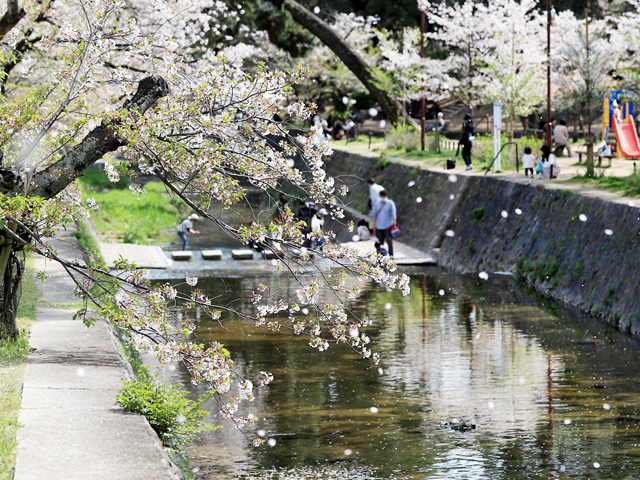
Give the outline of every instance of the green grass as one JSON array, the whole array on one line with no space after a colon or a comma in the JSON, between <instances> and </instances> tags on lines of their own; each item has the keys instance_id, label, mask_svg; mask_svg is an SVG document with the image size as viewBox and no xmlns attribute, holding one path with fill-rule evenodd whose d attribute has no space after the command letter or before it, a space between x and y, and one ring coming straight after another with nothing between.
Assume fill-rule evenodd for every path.
<instances>
[{"instance_id":1,"label":"green grass","mask_svg":"<svg viewBox=\"0 0 640 480\"><path fill-rule=\"evenodd\" d=\"M167 192L163 184L157 181L148 182L145 186L146 193L139 198L126 188L115 187L108 189L103 186L100 175L106 178L101 172L92 172L90 177L86 176L78 180L85 199L94 198L99 206L99 209L91 212L91 217L98 231L106 240L143 244L166 242L175 236L174 229L188 209L184 203L176 199Z\"/></svg>"},{"instance_id":2,"label":"green grass","mask_svg":"<svg viewBox=\"0 0 640 480\"><path fill-rule=\"evenodd\" d=\"M0 478L5 479L13 478L17 442L16 435L19 426L18 421L18 415L21 403L22 386L28 350L29 326L35 319L35 314L39 293L37 286L33 278L33 268L28 264L23 279L22 295L18 310L18 325L20 329L20 335L16 341L0 341Z\"/></svg>"},{"instance_id":3,"label":"green grass","mask_svg":"<svg viewBox=\"0 0 640 480\"><path fill-rule=\"evenodd\" d=\"M605 176L601 174L593 177L581 176L573 177L569 182L576 183L587 183L596 186L596 187L625 195L625 196L640 197L640 174L634 173L626 177Z\"/></svg>"}]
</instances>

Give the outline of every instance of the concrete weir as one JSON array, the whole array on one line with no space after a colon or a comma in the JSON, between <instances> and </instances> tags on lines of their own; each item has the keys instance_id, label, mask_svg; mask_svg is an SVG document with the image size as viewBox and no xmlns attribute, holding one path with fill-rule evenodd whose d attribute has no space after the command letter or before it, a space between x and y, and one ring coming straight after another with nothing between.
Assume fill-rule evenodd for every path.
<instances>
[{"instance_id":1,"label":"concrete weir","mask_svg":"<svg viewBox=\"0 0 640 480\"><path fill-rule=\"evenodd\" d=\"M637 207L563 190L550 183L523 184L499 178L457 175L453 172L432 171L392 162L385 165L377 160L338 150L326 164L327 173L350 187L346 201L355 211L365 212L368 198L366 177L374 177L388 192L397 205L399 225L403 231L402 242L423 252L439 246L438 264L456 273L511 272L548 296L564 301L634 334L640 335L640 217Z\"/></svg>"}]
</instances>

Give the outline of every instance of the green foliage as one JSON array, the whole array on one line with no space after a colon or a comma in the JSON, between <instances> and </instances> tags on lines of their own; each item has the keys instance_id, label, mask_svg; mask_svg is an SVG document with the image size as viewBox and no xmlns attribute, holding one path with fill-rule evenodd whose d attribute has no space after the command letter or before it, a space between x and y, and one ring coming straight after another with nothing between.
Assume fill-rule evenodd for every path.
<instances>
[{"instance_id":1,"label":"green foliage","mask_svg":"<svg viewBox=\"0 0 640 480\"><path fill-rule=\"evenodd\" d=\"M626 196L640 197L640 174L634 173L626 177L604 176L603 171L599 174L592 177L586 175L584 176L577 176L572 179L574 181L584 182L593 184L597 187L619 193Z\"/></svg>"},{"instance_id":2,"label":"green foliage","mask_svg":"<svg viewBox=\"0 0 640 480\"><path fill-rule=\"evenodd\" d=\"M483 206L476 208L472 211L472 217L473 217L475 221L480 222L484 219L485 212L485 208L486 207Z\"/></svg>"},{"instance_id":3,"label":"green foliage","mask_svg":"<svg viewBox=\"0 0 640 480\"><path fill-rule=\"evenodd\" d=\"M377 170L381 170L385 168L390 164L390 160L388 159L384 153L379 156L379 157L374 166Z\"/></svg>"},{"instance_id":4,"label":"green foliage","mask_svg":"<svg viewBox=\"0 0 640 480\"><path fill-rule=\"evenodd\" d=\"M407 152L411 152L420 148L420 133L414 128L410 126L396 126L386 136L388 148L396 150L404 150Z\"/></svg>"},{"instance_id":5,"label":"green foliage","mask_svg":"<svg viewBox=\"0 0 640 480\"><path fill-rule=\"evenodd\" d=\"M100 208L92 212L91 217L97 229L102 235L114 240L142 244L147 244L153 241L162 241L167 239L159 236L163 231L171 229L172 238L174 227L180 222L182 214L189 210L182 201L178 201L167 192L163 184L157 181L148 182L145 186L146 193L139 197L127 190L113 189L106 191L88 191L81 179L81 187L85 198L93 197Z\"/></svg>"},{"instance_id":6,"label":"green foliage","mask_svg":"<svg viewBox=\"0 0 640 480\"><path fill-rule=\"evenodd\" d=\"M188 444L197 439L200 433L217 429L222 427L215 427L205 422L204 417L209 413L199 408L203 402L210 397L202 396L196 401L186 398L187 393L176 386L169 385L159 380L157 374L150 374L147 367L138 367L138 379L130 381L124 381L124 387L116 396L117 403L127 411L144 415L162 440L164 444L179 451L183 451Z\"/></svg>"},{"instance_id":7,"label":"green foliage","mask_svg":"<svg viewBox=\"0 0 640 480\"><path fill-rule=\"evenodd\" d=\"M131 183L129 177L121 177L118 182L111 182L105 173L99 170L91 169L84 170L83 176L79 178L79 181L85 191L93 190L114 189L126 189Z\"/></svg>"},{"instance_id":8,"label":"green foliage","mask_svg":"<svg viewBox=\"0 0 640 480\"><path fill-rule=\"evenodd\" d=\"M77 240L86 257L88 266L96 266L101 261L98 244L92 235L89 233L88 228L84 221L78 222L79 229L71 233Z\"/></svg>"},{"instance_id":9,"label":"green foliage","mask_svg":"<svg viewBox=\"0 0 640 480\"><path fill-rule=\"evenodd\" d=\"M19 427L18 416L21 404L22 384L27 355L29 347L28 343L29 335L28 326L35 318L35 313L39 295L39 291L33 278L33 269L28 262L23 279L22 294L17 313L17 322L20 332L16 340L0 340L0 478L5 479L13 478L13 473L17 443L16 436Z\"/></svg>"}]
</instances>

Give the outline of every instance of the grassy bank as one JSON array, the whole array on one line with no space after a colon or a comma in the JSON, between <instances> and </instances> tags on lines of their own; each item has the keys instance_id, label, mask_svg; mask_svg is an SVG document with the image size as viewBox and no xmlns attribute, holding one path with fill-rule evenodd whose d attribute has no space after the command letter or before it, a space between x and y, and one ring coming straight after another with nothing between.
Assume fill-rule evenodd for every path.
<instances>
[{"instance_id":1,"label":"grassy bank","mask_svg":"<svg viewBox=\"0 0 640 480\"><path fill-rule=\"evenodd\" d=\"M39 292L33 276L33 270L29 261L24 276L22 294L18 311L18 324L21 333L16 341L0 341L0 479L13 478L13 469L15 464L16 446L16 434L19 426L18 421L18 415L21 403L22 386L28 350L28 341L30 324L34 321Z\"/></svg>"},{"instance_id":2,"label":"grassy bank","mask_svg":"<svg viewBox=\"0 0 640 480\"><path fill-rule=\"evenodd\" d=\"M405 127L400 127L387 132L385 138L373 138L370 147L368 143L368 136L361 134L356 141L338 141L334 143L340 146L344 145L358 150L379 152L382 159L397 157L421 162L426 165L444 167L447 158L456 158L456 149L443 148L443 145L457 146L457 140L453 140L440 136L442 141L440 151L436 150L434 133L428 132L425 139L425 151L421 150L420 133L413 128ZM493 135L478 134L476 138L472 152L472 161L475 168L480 170L488 168L493 160ZM516 148L512 144L503 149L501 171L516 171ZM519 164L525 147L530 147L535 154L539 154L543 140L530 137L525 137L517 140L518 146L517 154ZM465 165L459 154L457 159L459 167ZM507 137L503 133L502 143L507 142Z\"/></svg>"},{"instance_id":3,"label":"grassy bank","mask_svg":"<svg viewBox=\"0 0 640 480\"><path fill-rule=\"evenodd\" d=\"M604 176L604 174L598 174L594 177L582 176L577 176L571 179L570 182L575 183L585 183L597 188L617 193L625 196L640 197L640 174L634 173L626 177Z\"/></svg>"},{"instance_id":4,"label":"grassy bank","mask_svg":"<svg viewBox=\"0 0 640 480\"><path fill-rule=\"evenodd\" d=\"M99 208L91 213L91 217L97 230L105 240L121 242L143 244L160 243L168 241L175 236L174 230L184 214L189 211L186 205L169 194L162 183L158 181L151 181L144 186L147 193L139 198L130 191L126 180L115 183L110 183L105 174L96 170L91 170L78 180L85 200L91 198L95 200Z\"/></svg>"}]
</instances>

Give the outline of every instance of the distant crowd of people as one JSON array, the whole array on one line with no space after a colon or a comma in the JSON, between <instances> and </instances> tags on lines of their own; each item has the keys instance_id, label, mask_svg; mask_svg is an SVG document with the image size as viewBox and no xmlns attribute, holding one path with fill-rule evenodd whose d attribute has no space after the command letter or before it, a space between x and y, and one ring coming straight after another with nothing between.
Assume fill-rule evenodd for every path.
<instances>
[{"instance_id":1,"label":"distant crowd of people","mask_svg":"<svg viewBox=\"0 0 640 480\"><path fill-rule=\"evenodd\" d=\"M350 115L347 119L346 123L344 123L342 118L337 118L330 127L323 115L316 115L313 120L313 126L322 128L321 136L325 139L341 140L346 136L353 139L357 138L357 129L354 116Z\"/></svg>"}]
</instances>

